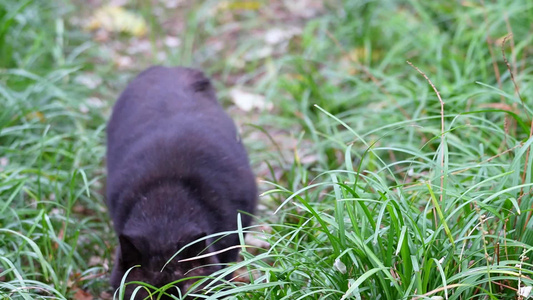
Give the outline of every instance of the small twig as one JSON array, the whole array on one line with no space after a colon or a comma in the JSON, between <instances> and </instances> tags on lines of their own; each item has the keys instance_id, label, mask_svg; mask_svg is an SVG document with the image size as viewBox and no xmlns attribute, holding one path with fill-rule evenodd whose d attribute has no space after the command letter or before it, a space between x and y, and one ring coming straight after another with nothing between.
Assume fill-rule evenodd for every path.
<instances>
[{"instance_id":1,"label":"small twig","mask_svg":"<svg viewBox=\"0 0 533 300\"><path fill-rule=\"evenodd\" d=\"M462 286L464 286L464 284L450 284L452 285L447 285L443 287L438 288L428 292L422 295L412 298L412 300L416 300L428 297L429 296L438 292L445 290Z\"/></svg>"},{"instance_id":2,"label":"small twig","mask_svg":"<svg viewBox=\"0 0 533 300\"><path fill-rule=\"evenodd\" d=\"M444 104L445 104L441 97L439 92L435 86L425 73L421 71L418 67L414 66L410 61L407 61L407 63L423 76L428 82L431 86L436 94L440 103L441 108L440 112L441 118L441 141L445 140L444 139L445 126L444 119ZM444 182L444 155L442 155L441 164L441 188L440 201L442 202L443 198L444 186L443 188Z\"/></svg>"},{"instance_id":3,"label":"small twig","mask_svg":"<svg viewBox=\"0 0 533 300\"><path fill-rule=\"evenodd\" d=\"M80 277L76 279L76 282L81 282L94 279L103 277L107 275L107 272L102 272L100 273L87 275L87 276Z\"/></svg>"},{"instance_id":4,"label":"small twig","mask_svg":"<svg viewBox=\"0 0 533 300\"><path fill-rule=\"evenodd\" d=\"M503 59L510 74L511 81L513 82L515 89L515 91L520 99L523 106L525 106L525 102L522 97L518 86L515 80L514 75L511 69L511 67L506 57L505 52L505 45L507 41L508 38L512 36L512 34L508 34L508 35L504 37L501 48ZM529 117L529 115L526 109L526 113Z\"/></svg>"},{"instance_id":5,"label":"small twig","mask_svg":"<svg viewBox=\"0 0 533 300\"><path fill-rule=\"evenodd\" d=\"M511 51L512 55L511 57L511 61L513 68L513 73L516 74L518 73L517 67L515 51L514 52L515 48L514 38L511 38L510 41ZM505 10L504 13L504 18L506 25L507 31L509 35L513 36L513 33L511 25L509 19L508 14Z\"/></svg>"},{"instance_id":6,"label":"small twig","mask_svg":"<svg viewBox=\"0 0 533 300\"><path fill-rule=\"evenodd\" d=\"M439 92L435 86L425 73L421 71L418 67L414 66L410 61L407 61L408 64L416 70L426 79L433 89L436 94L441 105L441 137L445 136L444 135L444 104L445 104L441 97Z\"/></svg>"},{"instance_id":7,"label":"small twig","mask_svg":"<svg viewBox=\"0 0 533 300\"><path fill-rule=\"evenodd\" d=\"M514 291L518 291L519 290L511 286L507 285L503 283L500 283L496 281L491 282L501 287L502 288L504 288L509 289Z\"/></svg>"},{"instance_id":8,"label":"small twig","mask_svg":"<svg viewBox=\"0 0 533 300\"><path fill-rule=\"evenodd\" d=\"M513 70L512 74L518 74L517 67L517 63L515 51L514 52L515 48L514 38L510 38L511 56L511 65L513 66ZM509 134L510 130L511 129L509 127L513 126L513 133L516 134L516 121L512 119L507 115L506 115L504 120L505 120L507 124L503 124L505 125L506 134ZM513 36L513 33L512 29L508 16L507 12L504 12L504 18L506 25L508 35ZM502 50L503 52L503 47L505 44L505 39L502 45ZM506 143L507 135L505 137L504 143ZM513 106L515 105L513 102ZM503 142L502 145L503 147Z\"/></svg>"}]
</instances>

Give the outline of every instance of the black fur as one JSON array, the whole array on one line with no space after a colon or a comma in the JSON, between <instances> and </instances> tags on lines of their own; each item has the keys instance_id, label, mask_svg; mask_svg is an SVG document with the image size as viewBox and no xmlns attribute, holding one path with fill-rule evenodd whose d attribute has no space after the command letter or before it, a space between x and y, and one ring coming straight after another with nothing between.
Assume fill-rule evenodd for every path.
<instances>
[{"instance_id":1,"label":"black fur","mask_svg":"<svg viewBox=\"0 0 533 300\"><path fill-rule=\"evenodd\" d=\"M232 121L218 103L210 82L200 71L187 68L170 68L155 66L144 71L135 78L122 93L114 107L107 129L107 195L109 209L119 241L115 263L111 279L112 286L117 289L125 272L134 265L142 265L129 273L127 281L143 281L158 287L186 276L207 275L221 268L220 264L236 261L238 250L228 251L205 259L179 263L178 260L195 256L210 244L211 240L201 242L181 253L160 272L164 264L184 245L209 234L237 229L237 210L253 213L257 194L255 179L249 165L247 155ZM238 244L238 236L234 234L215 243L209 250L216 251ZM243 226L248 226L252 220L246 214L242 214ZM133 284L127 288L127 300L133 289ZM219 266L195 268L206 264L219 264ZM184 291L190 283L183 283L180 287ZM148 294L144 293L135 299L141 299Z\"/></svg>"}]
</instances>

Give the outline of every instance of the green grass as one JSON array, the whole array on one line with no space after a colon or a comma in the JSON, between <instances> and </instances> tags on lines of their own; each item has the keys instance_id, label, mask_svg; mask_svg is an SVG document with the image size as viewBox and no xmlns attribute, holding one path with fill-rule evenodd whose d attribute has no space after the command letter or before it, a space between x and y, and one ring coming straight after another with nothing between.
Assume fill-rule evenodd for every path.
<instances>
[{"instance_id":1,"label":"green grass","mask_svg":"<svg viewBox=\"0 0 533 300\"><path fill-rule=\"evenodd\" d=\"M0 176L0 251L1 255L0 276L0 299L36 299L40 297L71 299L74 288L87 287L95 291L106 280L102 278L84 279L104 271L101 263L95 266L89 263L92 256L108 256L108 246L105 242L110 235L109 224L100 192L103 174L102 170L104 117L95 109L83 113L80 106L85 105L90 92L74 82L75 76L79 75L83 66L77 58L72 56L80 50L82 40L69 40L73 45L59 43L67 36L63 24L64 20L57 7L40 2L14 3L10 1L0 2L0 24L6 28L0 48L4 54L0 72L0 104L1 108L0 127L0 156L3 161ZM15 20L10 16L16 11Z\"/></svg>"},{"instance_id":2,"label":"green grass","mask_svg":"<svg viewBox=\"0 0 533 300\"><path fill-rule=\"evenodd\" d=\"M205 1L186 6L185 29L180 48L169 49L157 42L168 34L162 22L150 12L155 8L137 1L129 7L144 16L151 25L148 38L154 51L165 51L167 60L139 56L136 69L150 63L183 64L201 67L215 79L223 102L231 111L241 126L253 165L262 179L261 209L254 228L237 230L260 232L271 248L242 250L243 261L212 276L221 280L208 286L214 299L228 296L240 299L438 299L518 299L517 287L533 287L533 228L530 220L533 155L528 155L533 93L532 48L533 4L526 1L464 2L388 1L330 1L320 16L296 23L303 30L290 40L273 46L270 57L249 55L267 47L260 32L286 23L264 16L273 9L264 1L262 10L211 12L216 1ZM72 6L34 1L0 1L0 299L72 299L82 289L98 298L109 289L108 280L112 249L116 246L103 199L104 129L110 105L132 72L117 70L98 44L69 21L78 13ZM234 85L248 87L274 104L273 112L264 111L251 118L231 107L227 90ZM511 27L514 37L503 47L522 98L518 97L502 56L501 41ZM102 84L91 90L75 79L87 74L102 77ZM236 269L251 282L222 282L224 277ZM426 74L440 92L445 110L427 80L407 63L407 59ZM103 99L104 107L95 106L90 97ZM218 37L226 42L220 50L213 46ZM242 33L231 35L236 25Z\"/></svg>"}]
</instances>

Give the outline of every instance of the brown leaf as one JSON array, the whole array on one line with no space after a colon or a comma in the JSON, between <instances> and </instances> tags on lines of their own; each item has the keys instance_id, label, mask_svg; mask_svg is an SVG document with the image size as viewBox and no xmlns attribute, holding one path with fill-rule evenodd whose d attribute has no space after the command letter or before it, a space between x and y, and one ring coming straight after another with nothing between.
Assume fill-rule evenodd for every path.
<instances>
[{"instance_id":1,"label":"brown leaf","mask_svg":"<svg viewBox=\"0 0 533 300\"><path fill-rule=\"evenodd\" d=\"M507 104L503 103L488 103L484 104L481 104L480 107L483 108L490 108L508 111L516 113L520 113L519 112L517 108Z\"/></svg>"},{"instance_id":2,"label":"brown leaf","mask_svg":"<svg viewBox=\"0 0 533 300\"><path fill-rule=\"evenodd\" d=\"M73 297L74 300L92 300L94 299L92 295L86 292L81 289L77 288L76 292Z\"/></svg>"}]
</instances>

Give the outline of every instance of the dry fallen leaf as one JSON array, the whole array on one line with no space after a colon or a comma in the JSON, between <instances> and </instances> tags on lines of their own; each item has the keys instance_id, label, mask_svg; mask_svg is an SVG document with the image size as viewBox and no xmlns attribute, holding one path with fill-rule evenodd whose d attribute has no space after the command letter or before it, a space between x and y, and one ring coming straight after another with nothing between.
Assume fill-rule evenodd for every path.
<instances>
[{"instance_id":1,"label":"dry fallen leaf","mask_svg":"<svg viewBox=\"0 0 533 300\"><path fill-rule=\"evenodd\" d=\"M105 106L105 104L100 98L94 97L91 97L87 98L86 101L85 101L87 105L96 108L101 108Z\"/></svg>"},{"instance_id":2,"label":"dry fallen leaf","mask_svg":"<svg viewBox=\"0 0 533 300\"><path fill-rule=\"evenodd\" d=\"M43 123L47 120L46 119L43 113L39 111L35 111L27 114L25 116L28 120L32 120L37 119L42 123Z\"/></svg>"},{"instance_id":3,"label":"dry fallen leaf","mask_svg":"<svg viewBox=\"0 0 533 300\"><path fill-rule=\"evenodd\" d=\"M0 166L7 166L9 162L9 159L6 157L0 157Z\"/></svg>"},{"instance_id":4,"label":"dry fallen leaf","mask_svg":"<svg viewBox=\"0 0 533 300\"><path fill-rule=\"evenodd\" d=\"M99 76L95 74L91 73L82 73L74 78L74 82L85 86L90 89L93 89L99 86L102 82L102 78Z\"/></svg>"},{"instance_id":5,"label":"dry fallen leaf","mask_svg":"<svg viewBox=\"0 0 533 300\"><path fill-rule=\"evenodd\" d=\"M272 56L274 49L270 46L265 46L263 47L256 48L250 50L245 53L244 58L247 61L251 61L258 60Z\"/></svg>"},{"instance_id":6,"label":"dry fallen leaf","mask_svg":"<svg viewBox=\"0 0 533 300\"><path fill-rule=\"evenodd\" d=\"M335 269L336 269L343 274L345 274L347 272L347 268L345 264L338 258L337 258L334 263L334 265Z\"/></svg>"},{"instance_id":7,"label":"dry fallen leaf","mask_svg":"<svg viewBox=\"0 0 533 300\"><path fill-rule=\"evenodd\" d=\"M113 295L111 293L107 292L103 291L105 292L101 292L99 296L101 297L98 299L105 300L109 300L113 299Z\"/></svg>"},{"instance_id":8,"label":"dry fallen leaf","mask_svg":"<svg viewBox=\"0 0 533 300\"><path fill-rule=\"evenodd\" d=\"M170 48L175 48L180 46L181 42L181 41L178 37L168 36L166 36L164 41L165 45Z\"/></svg>"},{"instance_id":9,"label":"dry fallen leaf","mask_svg":"<svg viewBox=\"0 0 533 300\"><path fill-rule=\"evenodd\" d=\"M91 256L88 263L89 266L98 266L103 265L104 261L104 259L100 256Z\"/></svg>"},{"instance_id":10,"label":"dry fallen leaf","mask_svg":"<svg viewBox=\"0 0 533 300\"><path fill-rule=\"evenodd\" d=\"M79 288L77 288L76 292L73 297L74 300L92 300L93 298L94 297L90 294L86 292Z\"/></svg>"},{"instance_id":11,"label":"dry fallen leaf","mask_svg":"<svg viewBox=\"0 0 533 300\"><path fill-rule=\"evenodd\" d=\"M284 4L293 15L300 17L307 18L311 18L317 16L324 8L323 1L311 0L283 0Z\"/></svg>"},{"instance_id":12,"label":"dry fallen leaf","mask_svg":"<svg viewBox=\"0 0 533 300\"><path fill-rule=\"evenodd\" d=\"M129 56L117 56L115 59L115 65L120 69L125 69L129 68L133 66L134 60Z\"/></svg>"},{"instance_id":13,"label":"dry fallen leaf","mask_svg":"<svg viewBox=\"0 0 533 300\"><path fill-rule=\"evenodd\" d=\"M126 10L122 7L118 6L106 5L96 10L94 14L91 18L87 27L87 29L92 30L102 29L109 32L126 33L136 36L143 36L147 30L147 26L145 20L140 16Z\"/></svg>"},{"instance_id":14,"label":"dry fallen leaf","mask_svg":"<svg viewBox=\"0 0 533 300\"><path fill-rule=\"evenodd\" d=\"M278 44L285 41L290 39L294 36L301 35L302 31L300 28L295 27L292 27L288 28L272 28L265 32L264 39L267 44L273 45Z\"/></svg>"},{"instance_id":15,"label":"dry fallen leaf","mask_svg":"<svg viewBox=\"0 0 533 300\"><path fill-rule=\"evenodd\" d=\"M272 103L266 102L264 96L243 91L237 88L233 88L230 92L230 95L233 101L241 110L246 111L250 111L255 108L262 110L272 110Z\"/></svg>"}]
</instances>

